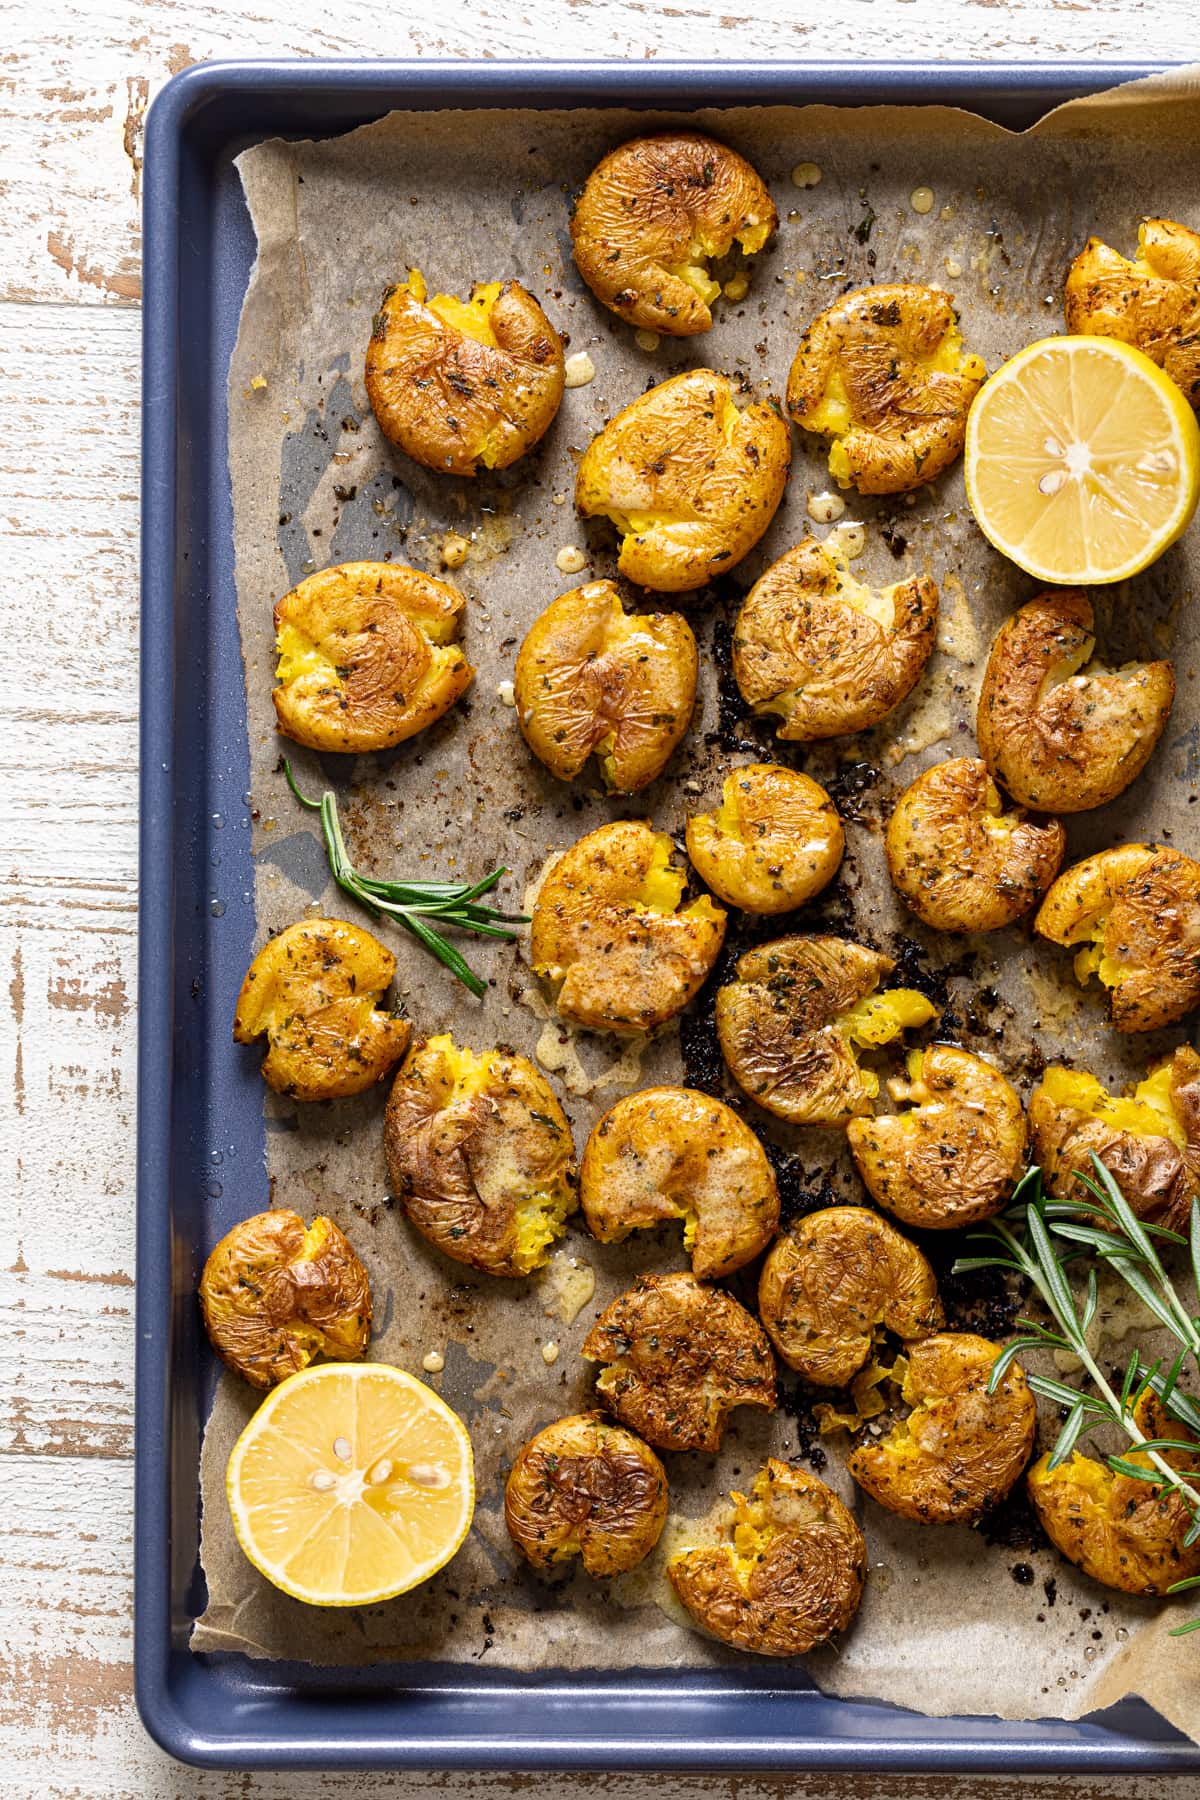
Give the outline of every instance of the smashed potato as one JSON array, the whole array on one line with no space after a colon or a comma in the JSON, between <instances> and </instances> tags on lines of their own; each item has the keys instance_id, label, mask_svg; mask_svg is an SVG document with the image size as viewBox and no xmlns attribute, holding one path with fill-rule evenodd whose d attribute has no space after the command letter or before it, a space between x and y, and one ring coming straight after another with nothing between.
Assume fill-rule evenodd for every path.
<instances>
[{"instance_id":1,"label":"smashed potato","mask_svg":"<svg viewBox=\"0 0 1200 1800\"><path fill-rule=\"evenodd\" d=\"M710 369L686 371L650 389L617 414L590 444L576 469L575 502L580 514L611 518L620 536L618 572L643 587L672 593L698 589L735 565L764 534L782 499L791 457L790 435L775 400L753 400L739 411L728 379Z\"/></svg>"},{"instance_id":2,"label":"smashed potato","mask_svg":"<svg viewBox=\"0 0 1200 1800\"><path fill-rule=\"evenodd\" d=\"M1057 819L1029 820L1020 809L1008 812L983 760L959 757L935 765L917 777L902 794L889 820L884 842L892 884L919 919L934 929L949 932L982 932L1007 926L1031 910L1054 878L1065 850L1065 829Z\"/></svg>"},{"instance_id":3,"label":"smashed potato","mask_svg":"<svg viewBox=\"0 0 1200 1800\"><path fill-rule=\"evenodd\" d=\"M978 1223L1002 1210L1024 1168L1027 1132L1020 1097L1000 1072L982 1058L943 1043L909 1053L907 1077L887 1080L891 1099L911 1110L851 1121L847 1129L849 1147L866 1186L874 1199L902 1222L913 1227L938 1230Z\"/></svg>"},{"instance_id":4,"label":"smashed potato","mask_svg":"<svg viewBox=\"0 0 1200 1800\"><path fill-rule=\"evenodd\" d=\"M804 1217L794 1229L777 1240L764 1262L759 1285L759 1311L762 1322L783 1361L810 1381L823 1386L846 1386L867 1362L881 1328L907 1340L928 1336L943 1329L945 1321L932 1268L917 1248L874 1212L863 1206L831 1206Z\"/></svg>"},{"instance_id":5,"label":"smashed potato","mask_svg":"<svg viewBox=\"0 0 1200 1800\"><path fill-rule=\"evenodd\" d=\"M1056 1065L1047 1068L1029 1103L1034 1159L1041 1166L1047 1190L1055 1198L1088 1204L1088 1191L1076 1178L1077 1171L1094 1179L1093 1152L1105 1163L1134 1212L1148 1223L1187 1234L1193 1200L1200 1199L1200 1055L1189 1046L1180 1046L1126 1096L1110 1096L1093 1075Z\"/></svg>"},{"instance_id":6,"label":"smashed potato","mask_svg":"<svg viewBox=\"0 0 1200 1800\"><path fill-rule=\"evenodd\" d=\"M936 1007L921 993L902 988L877 993L880 981L895 967L893 959L857 943L831 936L793 935L747 951L738 961L734 980L718 989L715 1018L722 1054L737 1084L764 1109L793 1123L843 1125L854 1115L869 1113L880 1083L872 1071L859 1067L854 1047L878 1047L938 1016Z\"/></svg>"},{"instance_id":7,"label":"smashed potato","mask_svg":"<svg viewBox=\"0 0 1200 1800\"><path fill-rule=\"evenodd\" d=\"M1136 1595L1164 1596L1175 1582L1200 1575L1200 1542L1185 1549L1182 1544L1191 1523L1190 1511L1179 1492L1164 1494L1162 1487L1114 1471L1098 1460L1076 1451L1053 1471L1045 1454L1029 1469L1026 1486L1042 1526L1060 1552L1092 1578L1109 1587ZM1145 1439L1196 1442L1191 1432L1168 1415L1152 1392L1146 1392L1135 1407L1134 1419ZM1200 1443L1195 1452L1163 1451L1164 1460L1181 1473L1193 1477L1200 1473ZM1148 1467L1148 1457L1130 1448L1123 1457L1137 1466Z\"/></svg>"},{"instance_id":8,"label":"smashed potato","mask_svg":"<svg viewBox=\"0 0 1200 1800\"><path fill-rule=\"evenodd\" d=\"M882 1439L858 1443L847 1460L850 1473L881 1505L920 1524L972 1523L1007 1494L1026 1465L1033 1447L1037 1420L1037 1407L1019 1364L1011 1363L993 1395L986 1393L990 1372L1001 1347L973 1334L946 1332L909 1345L901 1396L913 1410Z\"/></svg>"},{"instance_id":9,"label":"smashed potato","mask_svg":"<svg viewBox=\"0 0 1200 1800\"><path fill-rule=\"evenodd\" d=\"M565 387L563 342L534 297L516 280L475 285L468 302L441 293L429 299L422 274L413 268L406 283L387 288L374 319L366 361L366 391L381 431L416 461L436 471L466 476L511 465L543 436L558 411Z\"/></svg>"},{"instance_id":10,"label":"smashed potato","mask_svg":"<svg viewBox=\"0 0 1200 1800\"><path fill-rule=\"evenodd\" d=\"M976 731L980 752L992 774L1020 804L1057 813L1073 813L1104 805L1124 790L1145 767L1164 729L1175 695L1175 678L1170 662L1131 663L1113 671L1090 666L1095 644L1092 606L1083 592L1053 589L1025 604L1000 628L991 648L979 700Z\"/></svg>"},{"instance_id":11,"label":"smashed potato","mask_svg":"<svg viewBox=\"0 0 1200 1800\"><path fill-rule=\"evenodd\" d=\"M588 1575L599 1578L625 1572L641 1562L657 1542L668 1514L667 1476L656 1454L633 1434L594 1413L568 1416L544 1428L522 1447L509 1473L505 1493L505 1521L514 1545L534 1567L544 1572L578 1555Z\"/></svg>"},{"instance_id":12,"label":"smashed potato","mask_svg":"<svg viewBox=\"0 0 1200 1800\"><path fill-rule=\"evenodd\" d=\"M403 1055L411 1037L411 1022L378 1009L377 1003L395 975L395 957L366 930L339 920L319 918L296 922L268 941L253 959L238 996L233 1029L234 1041L247 1045L265 1033L269 1047L262 1064L262 1076L273 1089L299 1100L314 1101L355 1095L380 1080Z\"/></svg>"},{"instance_id":13,"label":"smashed potato","mask_svg":"<svg viewBox=\"0 0 1200 1800\"><path fill-rule=\"evenodd\" d=\"M785 1657L802 1655L848 1628L858 1609L866 1576L866 1549L861 1531L840 1498L816 1477L773 1457L755 1479L749 1496L732 1492L731 1543L682 1551L670 1559L666 1569L672 1588L698 1625L718 1639L738 1649L763 1655Z\"/></svg>"},{"instance_id":14,"label":"smashed potato","mask_svg":"<svg viewBox=\"0 0 1200 1800\"><path fill-rule=\"evenodd\" d=\"M741 694L758 716L779 715L778 738L806 742L865 730L886 716L915 686L935 645L939 591L929 576L917 576L876 592L854 578L845 559L830 545L809 536L769 567L744 600L734 630L732 651L734 675Z\"/></svg>"},{"instance_id":15,"label":"smashed potato","mask_svg":"<svg viewBox=\"0 0 1200 1800\"><path fill-rule=\"evenodd\" d=\"M722 284L710 274L710 263L728 257L736 246L746 258L760 251L777 228L778 216L767 188L750 164L728 147L695 131L671 131L630 141L606 155L591 173L570 220L576 265L591 290L607 308L637 327L675 337L708 331L712 324L711 308L722 292Z\"/></svg>"},{"instance_id":16,"label":"smashed potato","mask_svg":"<svg viewBox=\"0 0 1200 1800\"><path fill-rule=\"evenodd\" d=\"M800 427L831 440L828 468L841 487L855 487L861 494L893 494L910 490L942 473L962 452L968 410L987 373L980 357L965 353L950 295L912 283L863 288L846 294L819 315L806 330L791 367L786 398L788 412Z\"/></svg>"},{"instance_id":17,"label":"smashed potato","mask_svg":"<svg viewBox=\"0 0 1200 1800\"><path fill-rule=\"evenodd\" d=\"M692 815L686 823L687 854L703 880L721 899L748 912L771 915L800 907L822 890L836 873L844 852L844 831L827 791L808 776L776 764L757 763L734 769L724 778L721 805L718 811Z\"/></svg>"},{"instance_id":18,"label":"smashed potato","mask_svg":"<svg viewBox=\"0 0 1200 1800\"><path fill-rule=\"evenodd\" d=\"M1193 406L1200 406L1200 234L1170 219L1147 219L1139 226L1137 255L1132 262L1092 236L1068 272L1064 296L1067 327L1070 333L1112 337L1140 348L1175 381Z\"/></svg>"},{"instance_id":19,"label":"smashed potato","mask_svg":"<svg viewBox=\"0 0 1200 1800\"><path fill-rule=\"evenodd\" d=\"M206 1260L198 1291L206 1330L215 1351L226 1364L253 1386L265 1389L304 1368L319 1354L338 1361L362 1358L370 1336L372 1312L368 1274L346 1237L332 1220L319 1214L308 1228L297 1213L284 1209L262 1212L240 1222L218 1242Z\"/></svg>"},{"instance_id":20,"label":"smashed potato","mask_svg":"<svg viewBox=\"0 0 1200 1800\"><path fill-rule=\"evenodd\" d=\"M280 600L275 609L277 669L272 696L280 730L297 742L322 751L355 753L382 750L408 739L439 719L468 687L475 674L459 643L467 603L458 590L417 570L390 563L356 562L330 568L308 577Z\"/></svg>"},{"instance_id":21,"label":"smashed potato","mask_svg":"<svg viewBox=\"0 0 1200 1800\"><path fill-rule=\"evenodd\" d=\"M723 1103L696 1090L656 1086L620 1099L594 1126L585 1148L580 1173L580 1201L591 1232L602 1242L622 1242L633 1230L681 1219L694 1274L701 1280L725 1276L756 1257L775 1234L779 1213L778 1191L769 1159L755 1134Z\"/></svg>"},{"instance_id":22,"label":"smashed potato","mask_svg":"<svg viewBox=\"0 0 1200 1800\"><path fill-rule=\"evenodd\" d=\"M556 1004L560 1016L592 1030L631 1034L650 1031L678 1012L700 988L712 968L724 938L726 914L705 895L680 908L687 875L672 864L672 841L644 821L626 820L605 824L577 841L549 870L532 905L531 958L537 975L558 987Z\"/></svg>"},{"instance_id":23,"label":"smashed potato","mask_svg":"<svg viewBox=\"0 0 1200 1800\"><path fill-rule=\"evenodd\" d=\"M496 1276L523 1276L546 1263L550 1244L563 1233L566 1217L574 1208L574 1149L569 1122L545 1077L525 1057L492 1049L478 1056L443 1035L416 1042L397 1075L385 1111L384 1142L390 1184L409 1218L426 1239L454 1260Z\"/></svg>"},{"instance_id":24,"label":"smashed potato","mask_svg":"<svg viewBox=\"0 0 1200 1800\"><path fill-rule=\"evenodd\" d=\"M514 694L519 726L532 752L557 776L567 781L578 775L595 752L607 789L632 794L657 778L686 731L694 707L697 675L697 648L691 628L679 613L626 614L615 584L599 580L560 596L539 615L523 642L516 663Z\"/></svg>"},{"instance_id":25,"label":"smashed potato","mask_svg":"<svg viewBox=\"0 0 1200 1800\"><path fill-rule=\"evenodd\" d=\"M775 1407L775 1365L766 1336L757 1321L727 1293L701 1284L688 1272L642 1276L632 1288L609 1305L587 1335L580 1353L587 1360L606 1365L597 1379L597 1392L618 1419L659 1449L718 1451L731 1410L739 1405Z\"/></svg>"},{"instance_id":26,"label":"smashed potato","mask_svg":"<svg viewBox=\"0 0 1200 1800\"><path fill-rule=\"evenodd\" d=\"M1200 1005L1200 863L1169 847L1129 843L1100 852L1067 869L1049 889L1034 921L1037 933L1062 946L1080 946L1074 961L1076 979L1084 985L1095 972L1107 990L1111 1023L1123 1033L1153 1030L1176 1022Z\"/></svg>"}]
</instances>

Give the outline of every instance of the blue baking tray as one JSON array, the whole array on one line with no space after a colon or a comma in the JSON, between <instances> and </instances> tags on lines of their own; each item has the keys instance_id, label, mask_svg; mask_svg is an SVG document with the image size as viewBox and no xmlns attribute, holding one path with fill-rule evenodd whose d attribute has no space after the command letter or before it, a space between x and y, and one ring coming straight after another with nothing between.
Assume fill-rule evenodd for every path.
<instances>
[{"instance_id":1,"label":"blue baking tray","mask_svg":"<svg viewBox=\"0 0 1200 1800\"><path fill-rule=\"evenodd\" d=\"M207 1248L237 1219L267 1204L260 1079L230 1048L230 1018L254 940L244 688L236 616L226 444L226 372L256 247L232 159L248 144L273 135L322 136L347 130L397 108L606 105L665 108L764 103L940 103L966 106L1013 128L1028 125L1054 104L1151 71L1130 64L810 64L327 62L208 63L174 78L151 106L146 128L143 447L135 1657L137 1702L150 1735L182 1762L230 1768L829 1770L1150 1773L1200 1771L1200 1751L1138 1701L1078 1723L930 1718L883 1705L823 1698L799 1671L751 1661L733 1671L531 1675L435 1664L336 1670L190 1653L186 1638L204 1592L198 1564L198 1449L215 1373L200 1331L194 1286Z\"/></svg>"}]
</instances>

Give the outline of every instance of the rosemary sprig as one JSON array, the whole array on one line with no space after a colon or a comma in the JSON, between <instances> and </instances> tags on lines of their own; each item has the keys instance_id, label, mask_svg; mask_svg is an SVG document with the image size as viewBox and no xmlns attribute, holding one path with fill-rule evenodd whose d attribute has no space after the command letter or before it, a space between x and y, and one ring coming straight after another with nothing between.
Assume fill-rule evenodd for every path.
<instances>
[{"instance_id":1,"label":"rosemary sprig","mask_svg":"<svg viewBox=\"0 0 1200 1800\"><path fill-rule=\"evenodd\" d=\"M298 788L289 761L283 759L283 771L293 795L306 809L318 812L331 871L337 885L375 918L387 917L407 931L477 997L485 995L488 986L471 969L457 949L429 921L511 943L516 935L506 927L527 922L526 915L502 912L479 903L481 896L491 891L509 871L502 866L474 884L427 881L385 881L361 873L353 867L343 839L335 793L326 789L319 800L308 799Z\"/></svg>"},{"instance_id":2,"label":"rosemary sprig","mask_svg":"<svg viewBox=\"0 0 1200 1800\"><path fill-rule=\"evenodd\" d=\"M954 1272L998 1266L1024 1277L1038 1294L1058 1329L1024 1317L1016 1322L1028 1334L1009 1343L995 1360L988 1385L992 1393L1015 1358L1030 1349L1062 1349L1078 1357L1095 1393L1026 1370L1026 1380L1034 1393L1067 1411L1048 1461L1052 1469L1067 1460L1084 1430L1100 1424L1115 1425L1146 1462L1137 1464L1118 1454L1104 1458L1112 1471L1179 1495L1192 1518L1182 1543L1185 1548L1200 1540L1200 1489L1166 1461L1166 1452L1196 1453L1195 1442L1171 1438L1147 1438L1135 1421L1135 1410L1146 1391L1154 1391L1167 1415L1200 1434L1200 1405L1177 1386L1186 1370L1193 1381L1200 1370L1200 1320L1181 1299L1154 1240L1187 1247L1193 1276L1200 1294L1200 1203L1193 1202L1188 1236L1142 1223L1133 1211L1111 1173L1093 1152L1094 1176L1076 1172L1095 1203L1051 1201L1043 1193L1040 1169L1031 1167L1016 1188L1008 1215L991 1221L973 1236L996 1240L1000 1251L956 1260ZM1111 1268L1181 1346L1165 1373L1160 1358L1149 1364L1138 1349L1132 1350L1118 1393L1099 1365L1087 1338L1098 1304L1097 1263ZM1067 1271L1070 1265L1089 1251L1096 1260L1088 1271L1081 1302L1077 1299ZM1171 1593L1200 1586L1200 1576L1174 1583ZM1171 1635L1182 1635L1200 1627L1200 1618L1175 1628ZM1055 1238L1069 1246L1060 1253Z\"/></svg>"}]
</instances>

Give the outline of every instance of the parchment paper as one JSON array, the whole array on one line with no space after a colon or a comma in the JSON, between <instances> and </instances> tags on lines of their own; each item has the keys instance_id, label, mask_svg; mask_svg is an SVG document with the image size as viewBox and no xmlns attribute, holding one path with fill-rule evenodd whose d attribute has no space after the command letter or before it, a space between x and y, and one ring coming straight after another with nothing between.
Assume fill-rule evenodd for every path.
<instances>
[{"instance_id":1,"label":"parchment paper","mask_svg":"<svg viewBox=\"0 0 1200 1800\"><path fill-rule=\"evenodd\" d=\"M959 470L900 502L851 500L846 517L868 527L857 571L879 584L928 568L943 587L940 646L916 695L874 734L807 751L775 745L766 727L744 721L727 669L728 630L741 592L812 524L806 498L830 487L820 447L800 433L788 495L764 543L718 587L680 600L702 643L702 698L690 733L663 778L631 804L604 800L596 782L561 786L528 754L505 695L520 637L554 595L615 568L611 529L573 517L574 460L606 418L656 379L705 361L780 394L801 327L846 286L904 278L945 285L960 305L966 339L993 366L1028 340L1062 328L1061 287L1070 258L1093 229L1126 250L1148 211L1199 223L1200 85L1189 74L1067 107L1021 137L954 110L771 108L699 114L698 123L745 151L773 188L783 223L742 304L722 307L712 334L647 351L581 287L570 256L567 202L605 148L666 118L613 112L400 114L331 142L259 145L239 161L260 248L228 380L238 602L246 669L259 939L309 910L355 916L331 884L315 830L284 788L272 707L272 603L308 571L351 558L395 558L438 573L444 532L467 537L468 651L479 672L468 700L423 736L387 755L352 760L289 750L307 790L336 785L353 857L376 872L476 876L505 861L515 901L551 852L612 816L645 816L679 834L688 811L716 800L729 765L767 753L829 781L848 820L845 869L818 904L759 933L832 927L900 953L902 974L943 985L942 1033L993 1056L1027 1094L1044 1058L1082 1056L1109 1083L1129 1078L1179 1036L1121 1042L1060 956L1019 929L967 942L926 934L891 896L879 829L892 798L924 765L972 749L976 688L993 630L1033 586L985 545L966 513ZM669 1457L673 1517L654 1561L612 1584L535 1578L510 1550L500 1512L506 1463L534 1428L589 1403L591 1376L577 1349L596 1312L640 1270L682 1265L677 1232L601 1248L576 1220L548 1278L499 1283L442 1260L390 1206L381 1149L383 1087L352 1102L304 1108L266 1092L267 1158L275 1202L335 1216L369 1265L377 1312L371 1355L415 1369L435 1350L446 1366L429 1380L468 1418L478 1461L479 1511L469 1543L445 1572L409 1598L357 1613L306 1610L261 1581L236 1549L223 1496L223 1465L257 1397L232 1376L223 1380L204 1441L202 1559L210 1596L193 1645L336 1664L431 1658L524 1669L713 1666L740 1660L681 1624L666 1598L661 1563L771 1451L796 1457L812 1448L810 1399L789 1383L778 1415L738 1412L721 1457ZM1200 1728L1192 1640L1170 1640L1161 1609L1095 1587L1033 1534L1018 1499L983 1531L910 1527L857 1494L842 1468L846 1439L830 1438L825 1474L864 1522L872 1570L859 1620L838 1649L810 1657L807 1672L829 1693L879 1697L928 1712L1072 1717L1139 1691L1193 1736ZM381 440L361 386L364 351L380 291L416 264L435 289L466 293L473 279L519 276L596 367L593 383L567 392L559 419L537 451L505 473L462 482L421 470ZM721 1082L705 1001L639 1055L553 1025L520 948L465 947L493 984L481 1005L398 933L382 932L399 957L398 991L420 1029L514 1046L555 1071L581 1148L591 1123L623 1090L657 1079ZM1200 542L1195 531L1138 582L1096 596L1101 645L1110 658L1173 653L1181 686L1175 716L1149 770L1117 804L1071 821L1068 860L1129 836L1190 844L1200 745L1192 591ZM836 1197L863 1197L838 1134L790 1132L727 1092L778 1150L786 1216ZM994 1290L944 1282L953 1320L997 1330L1012 1316ZM557 1315L570 1258L594 1274L595 1295L571 1323ZM587 569L563 576L554 557L567 544L587 551ZM802 191L788 175L802 161L819 165L821 184ZM929 1243L943 1271L959 1246ZM910 198L926 186L935 206L922 216Z\"/></svg>"}]
</instances>

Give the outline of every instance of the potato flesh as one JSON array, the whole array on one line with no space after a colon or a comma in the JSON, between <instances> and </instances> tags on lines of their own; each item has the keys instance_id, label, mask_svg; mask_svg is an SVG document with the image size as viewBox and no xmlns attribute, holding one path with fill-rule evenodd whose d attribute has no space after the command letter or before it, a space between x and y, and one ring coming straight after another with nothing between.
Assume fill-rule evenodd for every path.
<instances>
[{"instance_id":1,"label":"potato flesh","mask_svg":"<svg viewBox=\"0 0 1200 1800\"><path fill-rule=\"evenodd\" d=\"M803 335L789 374L786 405L799 426L831 440L827 467L838 484L868 494L902 493L936 477L961 453L968 408L986 372L982 360L965 352L948 295L912 282L878 285L852 291L817 316Z\"/></svg>"},{"instance_id":2,"label":"potato flesh","mask_svg":"<svg viewBox=\"0 0 1200 1800\"><path fill-rule=\"evenodd\" d=\"M818 407L799 421L805 429L821 435L840 437L850 430L854 423L850 397L841 371L834 367ZM914 361L927 373L962 374L981 381L985 372L981 357L965 353L961 333L951 329L933 355L913 357ZM850 471L842 454L840 471L833 465L837 447L830 455L829 470L835 477L848 483Z\"/></svg>"},{"instance_id":3,"label":"potato flesh","mask_svg":"<svg viewBox=\"0 0 1200 1800\"><path fill-rule=\"evenodd\" d=\"M518 1202L514 1214L515 1237L514 1262L520 1274L531 1273L544 1259L541 1253L562 1234L566 1219L574 1204L574 1194L567 1184L561 1182L552 1190L535 1189ZM446 1104L453 1105L485 1092L493 1085L499 1052L491 1050L478 1057L469 1048L456 1046L449 1034L428 1039L428 1049L442 1056L443 1066L454 1082Z\"/></svg>"},{"instance_id":4,"label":"potato flesh","mask_svg":"<svg viewBox=\"0 0 1200 1800\"><path fill-rule=\"evenodd\" d=\"M1185 1129L1172 1103L1174 1072L1170 1061L1137 1085L1132 1096L1110 1096L1093 1075L1053 1065L1045 1070L1041 1084L1048 1098L1057 1104L1070 1107L1088 1116L1101 1119L1115 1128L1149 1136L1167 1136L1180 1150L1188 1147Z\"/></svg>"}]
</instances>

